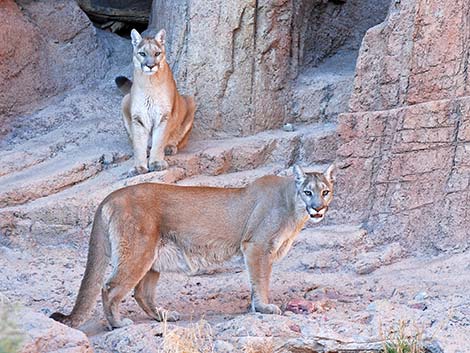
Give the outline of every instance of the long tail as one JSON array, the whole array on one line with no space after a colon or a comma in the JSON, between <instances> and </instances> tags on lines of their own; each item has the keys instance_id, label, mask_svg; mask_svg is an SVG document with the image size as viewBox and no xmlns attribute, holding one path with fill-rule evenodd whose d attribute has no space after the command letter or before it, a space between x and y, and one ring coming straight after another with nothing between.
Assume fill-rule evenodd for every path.
<instances>
[{"instance_id":1,"label":"long tail","mask_svg":"<svg viewBox=\"0 0 470 353\"><path fill-rule=\"evenodd\" d=\"M193 119L196 108L196 104L195 100L193 96L186 96L186 95L182 97L186 100L187 106L187 117L192 117L189 119Z\"/></svg>"},{"instance_id":2,"label":"long tail","mask_svg":"<svg viewBox=\"0 0 470 353\"><path fill-rule=\"evenodd\" d=\"M72 327L77 327L86 321L89 317L96 304L96 300L100 293L102 288L107 267L109 260L110 247L107 229L102 219L101 205L96 212L90 238L86 269L80 287L75 304L70 315L65 315L59 312L53 313L50 317L55 320Z\"/></svg>"},{"instance_id":3,"label":"long tail","mask_svg":"<svg viewBox=\"0 0 470 353\"><path fill-rule=\"evenodd\" d=\"M130 92L132 85L132 81L126 77L123 76L119 76L115 78L115 82L118 88L120 89L123 94L126 94Z\"/></svg>"}]
</instances>

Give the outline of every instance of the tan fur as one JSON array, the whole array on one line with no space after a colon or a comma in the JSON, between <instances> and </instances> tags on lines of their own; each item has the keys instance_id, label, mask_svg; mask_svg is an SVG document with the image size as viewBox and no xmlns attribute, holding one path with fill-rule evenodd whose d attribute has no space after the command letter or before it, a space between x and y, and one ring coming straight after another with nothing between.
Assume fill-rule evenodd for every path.
<instances>
[{"instance_id":1,"label":"tan fur","mask_svg":"<svg viewBox=\"0 0 470 353\"><path fill-rule=\"evenodd\" d=\"M73 326L81 324L89 315L94 306L105 276L105 259L110 255L113 271L102 290L103 304L106 317L111 327L118 327L129 324L129 320L119 318L118 304L134 288L136 301L148 315L157 320L162 320L163 310L157 308L155 297L155 287L161 272L191 272L209 264L220 263L238 254L243 255L249 273L251 288L252 309L262 313L281 314L280 308L268 302L269 284L273 262L284 256L290 248L294 239L310 217L317 220L322 218L332 199L333 181L330 167L325 174L317 173L305 174L300 167L294 167L295 178L272 176L263 177L243 188L190 187L151 183L147 183L126 187L110 194L98 207L91 235L87 266L75 305L70 316L55 313L53 318ZM168 315L170 320L175 320L179 317L176 313Z\"/></svg>"},{"instance_id":2,"label":"tan fur","mask_svg":"<svg viewBox=\"0 0 470 353\"><path fill-rule=\"evenodd\" d=\"M193 125L195 106L194 97L182 96L178 93L174 78L165 56L165 33L163 29L156 34L148 30L141 35L136 31L132 31L134 74L130 91L122 100L122 112L124 123L134 149L134 168L129 172L130 176L145 173L149 171L157 171L166 169L168 165L164 159L165 155L174 154L187 144L188 137ZM123 91L127 91L129 86L124 77L119 77L115 81ZM150 140L151 144L150 154L147 162L147 147ZM118 82L119 79L125 82Z\"/></svg>"}]
</instances>

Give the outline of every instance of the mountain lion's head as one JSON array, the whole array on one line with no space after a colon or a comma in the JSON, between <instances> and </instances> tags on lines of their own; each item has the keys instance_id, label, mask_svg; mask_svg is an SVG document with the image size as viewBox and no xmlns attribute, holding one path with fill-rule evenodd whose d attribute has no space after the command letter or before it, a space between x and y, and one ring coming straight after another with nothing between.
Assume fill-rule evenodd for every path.
<instances>
[{"instance_id":1,"label":"mountain lion's head","mask_svg":"<svg viewBox=\"0 0 470 353\"><path fill-rule=\"evenodd\" d=\"M135 67L142 70L146 75L152 75L157 72L160 67L160 64L164 62L165 58L165 39L166 33L164 29L160 30L158 33L153 30L147 30L142 33L142 35L136 30L132 28L131 35L133 50L133 61Z\"/></svg>"},{"instance_id":2,"label":"mountain lion's head","mask_svg":"<svg viewBox=\"0 0 470 353\"><path fill-rule=\"evenodd\" d=\"M293 168L295 177L296 187L298 193L305 206L306 210L310 216L312 221L316 223L320 222L324 217L329 205L333 198L333 187L334 179L333 175L334 171L334 165L332 165L323 173L316 172L310 173L305 173L300 166L296 165Z\"/></svg>"}]
</instances>

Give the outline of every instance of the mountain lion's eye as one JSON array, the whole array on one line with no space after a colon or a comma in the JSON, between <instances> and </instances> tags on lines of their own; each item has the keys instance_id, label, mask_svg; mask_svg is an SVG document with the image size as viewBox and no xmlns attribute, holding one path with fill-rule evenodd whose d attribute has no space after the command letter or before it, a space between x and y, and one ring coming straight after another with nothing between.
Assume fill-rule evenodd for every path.
<instances>
[{"instance_id":1,"label":"mountain lion's eye","mask_svg":"<svg viewBox=\"0 0 470 353\"><path fill-rule=\"evenodd\" d=\"M139 55L143 57L147 56L146 55L146 53L144 52L138 52Z\"/></svg>"},{"instance_id":2,"label":"mountain lion's eye","mask_svg":"<svg viewBox=\"0 0 470 353\"><path fill-rule=\"evenodd\" d=\"M325 190L322 192L322 196L325 197L329 195L330 191L329 190Z\"/></svg>"},{"instance_id":3,"label":"mountain lion's eye","mask_svg":"<svg viewBox=\"0 0 470 353\"><path fill-rule=\"evenodd\" d=\"M156 52L155 55L155 57L158 57L161 53L160 52Z\"/></svg>"},{"instance_id":4,"label":"mountain lion's eye","mask_svg":"<svg viewBox=\"0 0 470 353\"><path fill-rule=\"evenodd\" d=\"M304 193L305 195L310 197L311 195L312 197L312 192L308 190L304 191Z\"/></svg>"}]
</instances>

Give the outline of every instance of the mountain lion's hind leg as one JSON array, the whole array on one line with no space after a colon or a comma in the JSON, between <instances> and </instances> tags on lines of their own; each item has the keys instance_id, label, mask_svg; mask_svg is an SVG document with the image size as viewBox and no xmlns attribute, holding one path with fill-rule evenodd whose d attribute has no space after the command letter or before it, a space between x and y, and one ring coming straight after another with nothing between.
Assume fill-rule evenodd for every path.
<instances>
[{"instance_id":1,"label":"mountain lion's hind leg","mask_svg":"<svg viewBox=\"0 0 470 353\"><path fill-rule=\"evenodd\" d=\"M118 328L132 324L131 319L121 319L119 311L119 305L122 300L141 280L151 267L153 262L153 254L143 249L133 249L132 253L127 253L128 251L124 250L125 253L120 253L117 267L113 269L112 275L102 289L102 296L104 312L111 328ZM132 256L136 253L143 254L142 256Z\"/></svg>"},{"instance_id":2,"label":"mountain lion's hind leg","mask_svg":"<svg viewBox=\"0 0 470 353\"><path fill-rule=\"evenodd\" d=\"M177 321L179 318L179 314L175 312L170 312L163 309L157 307L156 302L156 286L161 273L151 270L146 273L146 274L135 288L134 297L141 308L145 311L147 315L154 319L158 321Z\"/></svg>"},{"instance_id":3,"label":"mountain lion's hind leg","mask_svg":"<svg viewBox=\"0 0 470 353\"><path fill-rule=\"evenodd\" d=\"M262 248L264 246L249 242L243 245L243 253L249 274L251 287L251 304L252 310L258 312L266 314L281 314L279 307L273 304L269 304L269 285L272 269L272 261L268 253Z\"/></svg>"}]
</instances>

